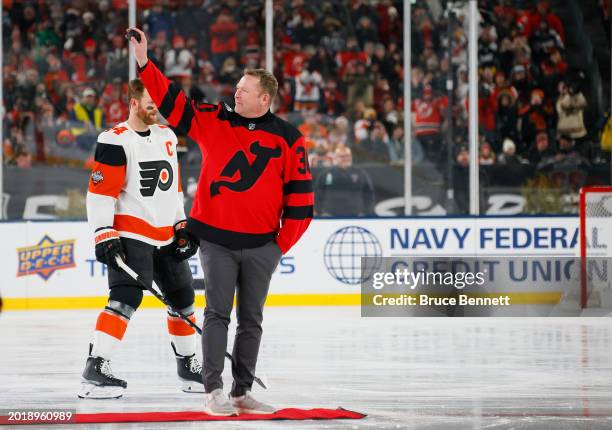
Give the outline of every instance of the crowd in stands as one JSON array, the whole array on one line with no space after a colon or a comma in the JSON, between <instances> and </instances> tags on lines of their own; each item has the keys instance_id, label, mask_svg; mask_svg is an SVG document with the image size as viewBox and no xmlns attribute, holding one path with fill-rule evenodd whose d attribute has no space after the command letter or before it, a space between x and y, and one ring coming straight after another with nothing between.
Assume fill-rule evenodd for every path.
<instances>
[{"instance_id":1,"label":"crowd in stands","mask_svg":"<svg viewBox=\"0 0 612 430\"><path fill-rule=\"evenodd\" d=\"M295 123L306 137L313 167L332 166L337 147L351 147L354 162L402 163L404 155L403 45L402 0L324 0L318 1L286 0L274 2L274 71L280 82L274 111ZM62 161L79 151L90 156L98 131L126 118L126 87L128 68L128 45L123 33L128 25L127 2L118 0L53 0L45 2L10 1L3 9L4 62L3 69L5 110L3 151L6 159L24 164ZM544 165L565 160L593 162L593 124L586 124L584 113L589 104L579 74L571 71L565 59L565 27L546 0L479 0L479 84L480 164L532 162ZM232 101L234 86L244 67L264 67L264 1L138 0L138 22L149 37L150 58L195 101ZM467 3L418 0L412 6L412 67L411 71L413 147L442 170L449 150L455 163L460 164L466 159L468 104L467 41ZM455 133L450 146L445 132L452 124ZM446 90L449 75L454 81L452 95ZM437 12L429 8L433 2L441 6Z\"/></svg>"}]
</instances>

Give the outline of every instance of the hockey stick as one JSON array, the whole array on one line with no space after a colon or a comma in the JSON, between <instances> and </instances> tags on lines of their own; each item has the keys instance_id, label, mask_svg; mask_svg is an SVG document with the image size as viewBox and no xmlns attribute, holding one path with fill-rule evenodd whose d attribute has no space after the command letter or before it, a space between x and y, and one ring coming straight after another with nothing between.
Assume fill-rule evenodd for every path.
<instances>
[{"instance_id":1,"label":"hockey stick","mask_svg":"<svg viewBox=\"0 0 612 430\"><path fill-rule=\"evenodd\" d=\"M144 288L152 294L172 311L176 314L198 333L202 337L202 329L198 326L186 316L180 312L174 309L170 303L166 299L157 289L152 286L150 286L141 280L138 274L127 265L121 257L117 256L116 261L119 267ZM261 379L255 375L251 375L254 381L259 384L262 388L267 389L267 387ZM224 356L234 365L234 360L232 355L226 351Z\"/></svg>"}]
</instances>

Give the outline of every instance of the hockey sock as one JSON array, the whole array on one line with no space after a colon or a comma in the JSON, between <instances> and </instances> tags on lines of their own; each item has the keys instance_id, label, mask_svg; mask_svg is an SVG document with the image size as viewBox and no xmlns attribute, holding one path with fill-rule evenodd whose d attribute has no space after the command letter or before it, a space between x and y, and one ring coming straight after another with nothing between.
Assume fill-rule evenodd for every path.
<instances>
[{"instance_id":1,"label":"hockey sock","mask_svg":"<svg viewBox=\"0 0 612 430\"><path fill-rule=\"evenodd\" d=\"M130 306L113 300L109 300L107 305L98 317L94 334L93 346L91 355L95 357L102 357L110 361L114 351L123 338L128 324L131 317L136 310Z\"/></svg>"},{"instance_id":2,"label":"hockey sock","mask_svg":"<svg viewBox=\"0 0 612 430\"><path fill-rule=\"evenodd\" d=\"M196 350L196 334L195 329L182 319L175 313L169 310L167 318L168 331L172 342L174 343L177 353L183 356L190 356L194 354ZM196 322L193 305L179 311L194 323Z\"/></svg>"}]
</instances>

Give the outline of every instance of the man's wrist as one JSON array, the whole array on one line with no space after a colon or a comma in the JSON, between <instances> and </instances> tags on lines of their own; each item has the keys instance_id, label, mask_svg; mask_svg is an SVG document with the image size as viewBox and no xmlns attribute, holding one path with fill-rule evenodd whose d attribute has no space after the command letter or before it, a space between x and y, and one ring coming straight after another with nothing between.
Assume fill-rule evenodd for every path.
<instances>
[{"instance_id":1,"label":"man's wrist","mask_svg":"<svg viewBox=\"0 0 612 430\"><path fill-rule=\"evenodd\" d=\"M148 62L148 57L145 57L144 60L140 61L142 60L137 59L137 63L140 70L144 69Z\"/></svg>"}]
</instances>

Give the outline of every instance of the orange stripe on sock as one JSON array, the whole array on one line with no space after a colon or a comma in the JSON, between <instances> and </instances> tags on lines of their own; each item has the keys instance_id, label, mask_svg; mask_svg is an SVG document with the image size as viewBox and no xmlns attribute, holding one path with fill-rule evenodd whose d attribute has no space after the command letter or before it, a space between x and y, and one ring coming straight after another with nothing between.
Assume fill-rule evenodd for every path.
<instances>
[{"instance_id":1,"label":"orange stripe on sock","mask_svg":"<svg viewBox=\"0 0 612 430\"><path fill-rule=\"evenodd\" d=\"M103 332L121 341L126 331L128 321L122 317L114 313L107 311L102 311L99 316L96 325L96 330Z\"/></svg>"},{"instance_id":2,"label":"orange stripe on sock","mask_svg":"<svg viewBox=\"0 0 612 430\"><path fill-rule=\"evenodd\" d=\"M184 321L178 317L168 316L167 319L168 327L168 331L170 335L181 336L193 335L195 333L195 329L190 326ZM187 317L195 324L196 320L194 315Z\"/></svg>"}]
</instances>

